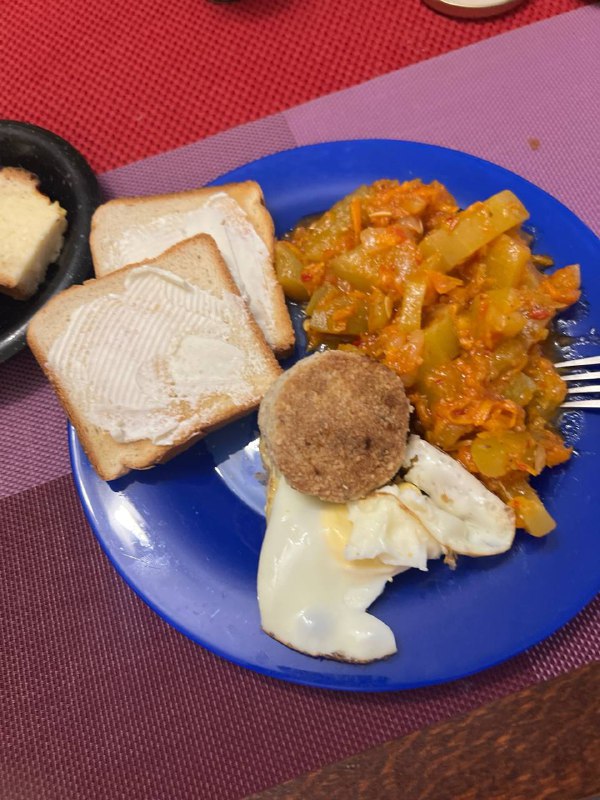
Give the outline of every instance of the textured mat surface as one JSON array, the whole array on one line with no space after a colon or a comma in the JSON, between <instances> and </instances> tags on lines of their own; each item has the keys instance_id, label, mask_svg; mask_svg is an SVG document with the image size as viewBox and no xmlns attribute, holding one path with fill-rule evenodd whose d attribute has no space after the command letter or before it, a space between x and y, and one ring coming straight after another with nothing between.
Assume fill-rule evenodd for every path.
<instances>
[{"instance_id":1,"label":"textured mat surface","mask_svg":"<svg viewBox=\"0 0 600 800\"><path fill-rule=\"evenodd\" d=\"M531 684L600 658L600 601L596 601L554 636L504 665L452 684L404 693L362 696L323 692L285 684L244 671L211 655L167 626L137 598L112 569L86 524L69 473L64 417L30 354L24 353L0 366L0 539L0 621L3 639L0 666L0 797L15 800L83 798L142 800L234 800L359 750L466 711ZM598 186L600 165L592 156L591 122L597 118L598 93L590 71L591 43L600 41L600 10L586 8L386 76L379 80L105 174L102 181L107 194L146 193L195 185L253 157L309 141L365 135L417 138L468 150L508 166L550 189L598 231L600 219L589 187ZM93 118L93 103L81 96L69 119ZM561 41L576 42L567 58L555 59ZM463 95L473 99L471 115L455 110ZM125 130L121 139L133 154L140 141ZM146 133L139 152L144 154L153 134L150 124L140 123ZM487 135L483 122L491 119L501 135ZM440 88L448 75L462 76L444 91ZM105 97L94 113L111 114ZM512 110L514 127L502 115L502 110ZM520 85L512 100L507 93L515 81ZM209 7L210 13L223 14L229 9ZM494 96L494 108L485 109L488 96ZM280 8L299 9L293 1ZM529 137L540 140L532 150Z\"/></svg>"},{"instance_id":2,"label":"textured mat surface","mask_svg":"<svg viewBox=\"0 0 600 800\"><path fill-rule=\"evenodd\" d=\"M3 545L2 570L2 660L0 666L0 710L3 740L0 746L0 797L15 800L78 798L144 800L171 798L182 800L232 800L389 739L464 712L536 682L600 658L600 602L592 605L551 639L503 665L454 684L394 694L354 695L313 690L267 679L227 663L190 642L152 613L118 577L100 550L85 521L69 475L0 500L0 534Z\"/></svg>"},{"instance_id":3,"label":"textured mat surface","mask_svg":"<svg viewBox=\"0 0 600 800\"><path fill-rule=\"evenodd\" d=\"M204 0L173 0L162 4L153 0L88 2L84 0L18 0L3 5L2 79L0 83L0 116L26 120L54 130L83 151L98 172L205 136L488 37L583 5L580 0L528 0L513 13L491 20L469 24L437 15L417 0L375 0L366 4L357 0L249 0L220 4Z\"/></svg>"}]
</instances>

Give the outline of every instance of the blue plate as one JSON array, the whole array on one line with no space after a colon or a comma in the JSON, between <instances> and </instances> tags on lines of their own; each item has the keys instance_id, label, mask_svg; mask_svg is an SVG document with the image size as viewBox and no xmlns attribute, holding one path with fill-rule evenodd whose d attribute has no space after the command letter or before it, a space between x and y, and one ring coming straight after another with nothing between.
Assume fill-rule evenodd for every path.
<instances>
[{"instance_id":1,"label":"blue plate","mask_svg":"<svg viewBox=\"0 0 600 800\"><path fill-rule=\"evenodd\" d=\"M567 465L545 472L537 487L559 527L549 537L537 540L520 532L510 553L482 560L461 558L455 572L436 562L426 574L414 570L398 578L373 607L373 612L392 627L399 645L396 656L370 665L351 665L307 657L286 648L261 632L256 597L257 562L265 525L255 417L250 417L215 434L167 464L108 483L98 479L71 428L69 438L75 482L91 525L118 572L160 616L198 643L235 663L277 678L318 687L365 691L397 690L452 680L498 663L542 640L574 616L600 589L595 460L600 438L600 414L570 413L563 425L578 451ZM280 235L303 216L324 210L360 184L383 178L441 180L464 206L506 188L514 191L530 211L537 252L551 254L559 265L581 263L585 298L560 321L561 331L572 338L568 355L599 352L590 329L600 310L599 287L600 242L588 228L557 200L513 173L475 157L440 147L403 141L371 140L329 143L290 150L255 161L221 177L217 183L253 179L260 183Z\"/></svg>"}]
</instances>

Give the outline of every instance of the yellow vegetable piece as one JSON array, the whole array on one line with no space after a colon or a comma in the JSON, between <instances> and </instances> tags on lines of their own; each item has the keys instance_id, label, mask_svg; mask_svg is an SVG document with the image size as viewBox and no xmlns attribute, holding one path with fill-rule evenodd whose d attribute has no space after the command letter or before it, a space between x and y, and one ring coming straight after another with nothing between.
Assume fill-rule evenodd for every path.
<instances>
[{"instance_id":1,"label":"yellow vegetable piece","mask_svg":"<svg viewBox=\"0 0 600 800\"><path fill-rule=\"evenodd\" d=\"M521 241L504 234L492 242L485 258L487 278L489 285L493 288L511 288L516 287L522 282L525 269L531 255L529 248Z\"/></svg>"},{"instance_id":2,"label":"yellow vegetable piece","mask_svg":"<svg viewBox=\"0 0 600 800\"><path fill-rule=\"evenodd\" d=\"M539 254L535 254L537 255L532 255L532 260L534 264L541 269L545 269L554 265L554 260L550 256Z\"/></svg>"},{"instance_id":3,"label":"yellow vegetable piece","mask_svg":"<svg viewBox=\"0 0 600 800\"><path fill-rule=\"evenodd\" d=\"M424 375L439 365L455 358L459 355L460 347L454 324L451 307L442 307L437 315L424 329L423 362L420 368L420 376Z\"/></svg>"},{"instance_id":4,"label":"yellow vegetable piece","mask_svg":"<svg viewBox=\"0 0 600 800\"><path fill-rule=\"evenodd\" d=\"M368 309L366 297L357 292L350 295L332 287L329 291L322 296L314 305L310 319L310 329L319 333L356 336L368 332Z\"/></svg>"},{"instance_id":5,"label":"yellow vegetable piece","mask_svg":"<svg viewBox=\"0 0 600 800\"><path fill-rule=\"evenodd\" d=\"M440 270L446 272L463 262L481 248L488 244L496 237L526 220L529 215L526 209L513 193L507 190L494 195L485 201L474 204L458 215L457 222L451 230L447 227L434 229L427 234L419 245L422 256L426 258L436 255L440 257Z\"/></svg>"},{"instance_id":6,"label":"yellow vegetable piece","mask_svg":"<svg viewBox=\"0 0 600 800\"><path fill-rule=\"evenodd\" d=\"M527 472L536 472L534 462L535 454L530 435L524 432L510 431L504 431L494 434L485 432L477 435L471 444L471 454L476 465L481 474L487 477L494 478L501 477L513 469L522 469L527 465Z\"/></svg>"},{"instance_id":7,"label":"yellow vegetable piece","mask_svg":"<svg viewBox=\"0 0 600 800\"><path fill-rule=\"evenodd\" d=\"M377 260L367 253L363 247L358 247L331 259L327 268L338 278L349 283L352 287L366 292L374 286L379 286L381 279L381 275L378 265Z\"/></svg>"},{"instance_id":8,"label":"yellow vegetable piece","mask_svg":"<svg viewBox=\"0 0 600 800\"><path fill-rule=\"evenodd\" d=\"M510 504L515 510L517 517L517 523L520 527L524 527L527 532L536 537L544 537L556 527L556 522L547 511L533 488L523 481L516 487L509 489L508 493L511 497Z\"/></svg>"},{"instance_id":9,"label":"yellow vegetable piece","mask_svg":"<svg viewBox=\"0 0 600 800\"><path fill-rule=\"evenodd\" d=\"M491 360L490 379L495 380L505 373L514 370L522 370L527 364L528 360L528 356L525 343L521 340L516 338L501 342L491 356Z\"/></svg>"},{"instance_id":10,"label":"yellow vegetable piece","mask_svg":"<svg viewBox=\"0 0 600 800\"><path fill-rule=\"evenodd\" d=\"M494 478L503 476L509 471L510 461L508 446L502 437L497 436L485 438L478 436L471 442L471 454L477 468L485 476Z\"/></svg>"},{"instance_id":11,"label":"yellow vegetable piece","mask_svg":"<svg viewBox=\"0 0 600 800\"><path fill-rule=\"evenodd\" d=\"M354 197L350 203L350 207L352 226L356 243L360 242L360 236L362 227L361 210L361 201L360 197Z\"/></svg>"},{"instance_id":12,"label":"yellow vegetable piece","mask_svg":"<svg viewBox=\"0 0 600 800\"><path fill-rule=\"evenodd\" d=\"M310 316L321 301L329 295L334 295L337 291L335 287L329 284L318 287L315 291L305 309L307 316Z\"/></svg>"},{"instance_id":13,"label":"yellow vegetable piece","mask_svg":"<svg viewBox=\"0 0 600 800\"><path fill-rule=\"evenodd\" d=\"M288 298L300 302L308 300L309 296L308 290L301 280L301 276L303 268L303 263L286 242L282 241L278 241L275 245L275 267L277 278Z\"/></svg>"},{"instance_id":14,"label":"yellow vegetable piece","mask_svg":"<svg viewBox=\"0 0 600 800\"><path fill-rule=\"evenodd\" d=\"M531 378L522 372L517 372L503 388L503 396L523 407L527 406L531 402L536 390L536 384Z\"/></svg>"},{"instance_id":15,"label":"yellow vegetable piece","mask_svg":"<svg viewBox=\"0 0 600 800\"><path fill-rule=\"evenodd\" d=\"M427 282L426 278L406 280L400 311L397 320L397 329L407 332L421 328L421 318L424 299L427 286Z\"/></svg>"},{"instance_id":16,"label":"yellow vegetable piece","mask_svg":"<svg viewBox=\"0 0 600 800\"><path fill-rule=\"evenodd\" d=\"M389 322L392 316L393 306L390 297L384 294L375 288L368 298L368 332L373 333L378 331L385 327Z\"/></svg>"},{"instance_id":17,"label":"yellow vegetable piece","mask_svg":"<svg viewBox=\"0 0 600 800\"><path fill-rule=\"evenodd\" d=\"M381 249L375 249L362 245L339 255L329 261L328 269L335 277L348 283L354 288L365 292L374 287L386 291L400 292L403 281L417 266L417 249L411 242L406 242Z\"/></svg>"},{"instance_id":18,"label":"yellow vegetable piece","mask_svg":"<svg viewBox=\"0 0 600 800\"><path fill-rule=\"evenodd\" d=\"M519 308L521 304L521 297L517 290L505 288L506 289L495 289L485 293L481 293L474 301L471 306L470 319L471 330L474 338L489 348L495 347L500 340L514 338L525 326L526 320Z\"/></svg>"}]
</instances>

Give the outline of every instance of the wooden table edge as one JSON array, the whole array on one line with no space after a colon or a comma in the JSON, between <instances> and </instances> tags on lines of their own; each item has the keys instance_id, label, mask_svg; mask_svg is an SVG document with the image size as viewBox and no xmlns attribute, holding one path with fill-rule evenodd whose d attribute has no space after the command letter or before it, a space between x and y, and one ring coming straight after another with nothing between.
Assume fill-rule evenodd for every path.
<instances>
[{"instance_id":1,"label":"wooden table edge","mask_svg":"<svg viewBox=\"0 0 600 800\"><path fill-rule=\"evenodd\" d=\"M600 663L593 663L560 677L525 689L460 716L389 742L251 796L247 800L400 800L535 800L589 800L600 795Z\"/></svg>"}]
</instances>

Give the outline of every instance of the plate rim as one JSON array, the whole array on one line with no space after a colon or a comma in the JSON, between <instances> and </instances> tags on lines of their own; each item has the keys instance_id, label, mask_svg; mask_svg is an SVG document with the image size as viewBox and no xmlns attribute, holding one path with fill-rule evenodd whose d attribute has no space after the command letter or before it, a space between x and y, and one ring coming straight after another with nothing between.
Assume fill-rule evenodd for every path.
<instances>
[{"instance_id":1,"label":"plate rim","mask_svg":"<svg viewBox=\"0 0 600 800\"><path fill-rule=\"evenodd\" d=\"M579 224L584 226L600 247L600 236L565 203L545 189L526 178L519 173L490 160L463 150L441 145L409 139L399 139L380 137L369 137L365 138L327 140L285 148L259 157L232 168L207 182L205 186L216 186L232 181L232 177L235 173L262 162L280 157L298 151L308 151L330 146L362 144L379 144L406 145L450 153L454 157L477 162L496 171L504 173L512 178L516 177L536 192L542 193L553 202L560 205L567 214Z\"/></svg>"}]
</instances>

